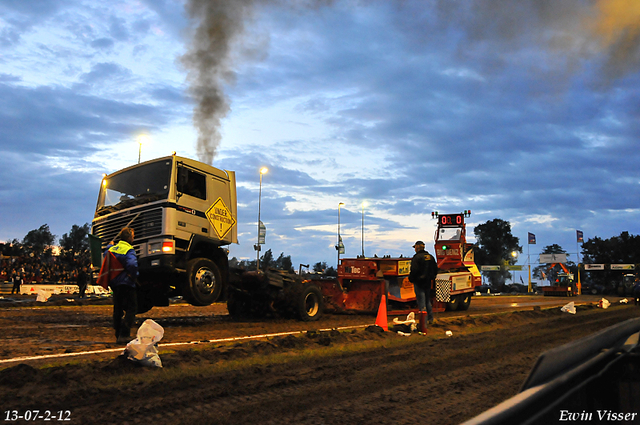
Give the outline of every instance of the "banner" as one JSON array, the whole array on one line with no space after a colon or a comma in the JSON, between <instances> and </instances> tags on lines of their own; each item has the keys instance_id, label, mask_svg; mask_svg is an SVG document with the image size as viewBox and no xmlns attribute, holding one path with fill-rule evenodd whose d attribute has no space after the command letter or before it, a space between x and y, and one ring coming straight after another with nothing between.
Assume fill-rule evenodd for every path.
<instances>
[{"instance_id":1,"label":"banner","mask_svg":"<svg viewBox=\"0 0 640 425\"><path fill-rule=\"evenodd\" d=\"M577 239L577 243L582 243L584 242L583 237L583 232L580 230L576 230Z\"/></svg>"},{"instance_id":2,"label":"banner","mask_svg":"<svg viewBox=\"0 0 640 425\"><path fill-rule=\"evenodd\" d=\"M635 270L635 265L633 264L611 264L610 267L611 270Z\"/></svg>"},{"instance_id":3,"label":"banner","mask_svg":"<svg viewBox=\"0 0 640 425\"><path fill-rule=\"evenodd\" d=\"M536 239L535 234L531 233L528 233L528 244L536 244Z\"/></svg>"},{"instance_id":4,"label":"banner","mask_svg":"<svg viewBox=\"0 0 640 425\"><path fill-rule=\"evenodd\" d=\"M266 236L266 227L261 220L259 223L259 231L258 244L265 244Z\"/></svg>"},{"instance_id":5,"label":"banner","mask_svg":"<svg viewBox=\"0 0 640 425\"><path fill-rule=\"evenodd\" d=\"M567 254L565 253L559 253L557 254L539 254L539 261L541 264L544 263L566 263L567 261Z\"/></svg>"},{"instance_id":6,"label":"banner","mask_svg":"<svg viewBox=\"0 0 640 425\"><path fill-rule=\"evenodd\" d=\"M484 265L482 266L481 267L481 271L500 271L500 269L501 269L499 265Z\"/></svg>"},{"instance_id":7,"label":"banner","mask_svg":"<svg viewBox=\"0 0 640 425\"><path fill-rule=\"evenodd\" d=\"M584 264L584 269L587 270L603 270L605 269L605 265L603 264Z\"/></svg>"}]
</instances>

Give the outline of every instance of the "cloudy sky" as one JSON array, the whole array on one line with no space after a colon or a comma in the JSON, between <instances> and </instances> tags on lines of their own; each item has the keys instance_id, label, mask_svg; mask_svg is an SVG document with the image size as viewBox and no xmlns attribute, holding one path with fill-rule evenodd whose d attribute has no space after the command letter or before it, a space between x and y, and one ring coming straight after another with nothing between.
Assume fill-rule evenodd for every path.
<instances>
[{"instance_id":1,"label":"cloudy sky","mask_svg":"<svg viewBox=\"0 0 640 425\"><path fill-rule=\"evenodd\" d=\"M230 246L232 257L255 258L259 167L270 168L263 179L262 218L268 228L266 249L292 256L294 264L322 261L335 266L338 205L342 201L341 222L347 257L361 254L362 204L364 200L365 254L411 255L414 240L423 239L431 250L435 226L429 212L452 213L472 209L469 228L497 217L510 222L527 255L527 231L537 235L537 244L529 247L532 256L555 242L576 255L576 228L588 238L617 236L623 231L639 234L640 182L639 127L640 123L640 4L635 0L570 0L556 1L464 0L206 1L202 0L58 1L0 0L0 240L22 239L27 232L46 223L57 237L92 219L101 175L138 162L138 135L150 135L140 152L143 161L177 152L238 173L239 245Z\"/></svg>"}]
</instances>

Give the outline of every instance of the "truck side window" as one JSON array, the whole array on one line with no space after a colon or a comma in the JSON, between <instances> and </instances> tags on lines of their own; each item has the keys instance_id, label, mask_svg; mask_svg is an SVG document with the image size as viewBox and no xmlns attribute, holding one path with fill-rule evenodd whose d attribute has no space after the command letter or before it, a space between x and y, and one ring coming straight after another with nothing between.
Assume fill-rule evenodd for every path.
<instances>
[{"instance_id":1,"label":"truck side window","mask_svg":"<svg viewBox=\"0 0 640 425\"><path fill-rule=\"evenodd\" d=\"M178 168L179 173L178 178L178 190L183 193L201 199L206 200L206 177L205 175L183 167Z\"/></svg>"}]
</instances>

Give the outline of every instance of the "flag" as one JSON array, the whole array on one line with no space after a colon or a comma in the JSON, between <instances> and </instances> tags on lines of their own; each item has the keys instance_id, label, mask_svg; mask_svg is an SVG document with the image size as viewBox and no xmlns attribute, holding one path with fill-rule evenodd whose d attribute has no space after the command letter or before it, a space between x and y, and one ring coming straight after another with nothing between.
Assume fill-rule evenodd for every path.
<instances>
[{"instance_id":1,"label":"flag","mask_svg":"<svg viewBox=\"0 0 640 425\"><path fill-rule=\"evenodd\" d=\"M338 249L338 253L341 254L345 254L345 249L341 236L339 238L339 242L337 246L335 247Z\"/></svg>"},{"instance_id":2,"label":"flag","mask_svg":"<svg viewBox=\"0 0 640 425\"><path fill-rule=\"evenodd\" d=\"M97 281L97 284L101 286L105 289L108 289L109 284L111 280L112 280L124 271L124 267L111 251L108 251L104 257Z\"/></svg>"},{"instance_id":3,"label":"flag","mask_svg":"<svg viewBox=\"0 0 640 425\"><path fill-rule=\"evenodd\" d=\"M535 234L529 232L528 235L528 244L536 244L536 239Z\"/></svg>"},{"instance_id":4,"label":"flag","mask_svg":"<svg viewBox=\"0 0 640 425\"><path fill-rule=\"evenodd\" d=\"M577 243L582 243L584 242L583 237L583 232L580 230L576 230L577 238Z\"/></svg>"}]
</instances>

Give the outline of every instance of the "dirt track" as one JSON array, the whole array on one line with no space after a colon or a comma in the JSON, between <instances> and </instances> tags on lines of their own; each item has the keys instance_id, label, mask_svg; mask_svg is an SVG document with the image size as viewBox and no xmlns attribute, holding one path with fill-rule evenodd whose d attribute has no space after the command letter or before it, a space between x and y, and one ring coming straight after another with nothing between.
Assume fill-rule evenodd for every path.
<instances>
[{"instance_id":1,"label":"dirt track","mask_svg":"<svg viewBox=\"0 0 640 425\"><path fill-rule=\"evenodd\" d=\"M456 424L472 417L516 393L541 352L638 315L640 310L632 306L616 306L605 310L585 305L573 316L557 309L465 317L443 317L427 337L402 337L390 332L382 334L359 329L340 332L319 332L232 344L202 344L187 350L161 350L163 369L141 368L110 355L108 360L67 360L67 365L45 368L38 362L9 367L0 372L0 390L4 395L2 409L69 410L72 423L230 423L302 423L307 424L402 423ZM181 337L195 336L188 328L225 327L220 319L203 317L200 325L176 326L182 319L175 307L175 317L164 319L168 334L182 333ZM237 323L247 334L291 327L291 322L276 321ZM57 315L33 313L16 320L14 325L41 322L48 317L54 322ZM340 324L362 322L362 316L339 316ZM94 322L89 328L103 333L101 337L111 341L111 333ZM105 306L85 306L87 318L91 309L101 309L103 323ZM74 328L62 328L72 341ZM451 339L444 336L444 330L453 330ZM315 326L331 328L329 321ZM10 351L5 343L3 357Z\"/></svg>"}]
</instances>

